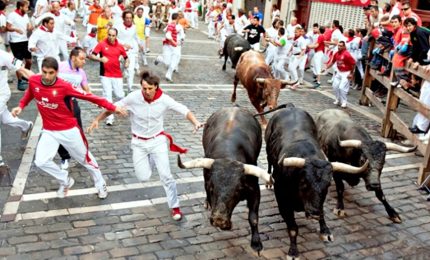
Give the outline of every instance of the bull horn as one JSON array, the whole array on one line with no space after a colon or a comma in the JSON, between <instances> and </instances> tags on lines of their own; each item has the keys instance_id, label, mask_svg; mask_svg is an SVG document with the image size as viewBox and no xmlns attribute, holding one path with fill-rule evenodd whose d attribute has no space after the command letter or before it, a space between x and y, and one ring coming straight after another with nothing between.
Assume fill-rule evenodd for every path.
<instances>
[{"instance_id":1,"label":"bull horn","mask_svg":"<svg viewBox=\"0 0 430 260\"><path fill-rule=\"evenodd\" d=\"M274 181L272 177L268 172L263 169L257 166L248 164L244 164L244 170L245 174L250 175L257 176L255 177L261 178L265 181L267 185L273 185Z\"/></svg>"},{"instance_id":2,"label":"bull horn","mask_svg":"<svg viewBox=\"0 0 430 260\"><path fill-rule=\"evenodd\" d=\"M411 152L417 149L417 146L411 147L402 146L394 143L389 142L385 142L386 148L388 150L392 150L405 153L410 152Z\"/></svg>"},{"instance_id":3,"label":"bull horn","mask_svg":"<svg viewBox=\"0 0 430 260\"><path fill-rule=\"evenodd\" d=\"M343 163L337 162L333 162L331 163L333 170L334 171L343 172L353 174L357 174L361 173L367 169L369 164L368 160L366 160L366 162L360 167L351 166L351 165Z\"/></svg>"},{"instance_id":4,"label":"bull horn","mask_svg":"<svg viewBox=\"0 0 430 260\"><path fill-rule=\"evenodd\" d=\"M257 78L254 80L258 83L264 83L266 79L264 78Z\"/></svg>"},{"instance_id":5,"label":"bull horn","mask_svg":"<svg viewBox=\"0 0 430 260\"><path fill-rule=\"evenodd\" d=\"M243 47L236 47L235 46L234 51L242 51L243 49Z\"/></svg>"},{"instance_id":6,"label":"bull horn","mask_svg":"<svg viewBox=\"0 0 430 260\"><path fill-rule=\"evenodd\" d=\"M301 168L305 165L305 161L307 161L303 158L297 157L288 157L280 160L279 164L281 164L286 167L296 167Z\"/></svg>"},{"instance_id":7,"label":"bull horn","mask_svg":"<svg viewBox=\"0 0 430 260\"><path fill-rule=\"evenodd\" d=\"M357 148L361 148L362 142L361 140L356 140L350 139L352 140L339 140L339 145L342 147L348 147Z\"/></svg>"},{"instance_id":8,"label":"bull horn","mask_svg":"<svg viewBox=\"0 0 430 260\"><path fill-rule=\"evenodd\" d=\"M177 159L178 165L178 167L182 169L198 168L202 168L209 169L211 168L213 163L214 163L214 159L206 158L200 158L196 159L186 162L182 163L182 161L180 156L179 154Z\"/></svg>"},{"instance_id":9,"label":"bull horn","mask_svg":"<svg viewBox=\"0 0 430 260\"><path fill-rule=\"evenodd\" d=\"M285 80L280 80L281 84L286 85L293 85L297 83L299 81L297 80L293 81Z\"/></svg>"}]
</instances>

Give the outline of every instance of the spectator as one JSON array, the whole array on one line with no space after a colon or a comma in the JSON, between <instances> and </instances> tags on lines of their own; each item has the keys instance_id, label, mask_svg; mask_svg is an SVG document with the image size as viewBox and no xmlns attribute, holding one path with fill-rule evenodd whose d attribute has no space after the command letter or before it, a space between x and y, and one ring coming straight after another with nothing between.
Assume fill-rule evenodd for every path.
<instances>
[{"instance_id":1,"label":"spectator","mask_svg":"<svg viewBox=\"0 0 430 260\"><path fill-rule=\"evenodd\" d=\"M258 7L256 5L253 9L252 15L253 17L257 17L258 19L259 24L261 25L263 21L263 14L260 12Z\"/></svg>"},{"instance_id":2,"label":"spectator","mask_svg":"<svg viewBox=\"0 0 430 260\"><path fill-rule=\"evenodd\" d=\"M423 65L425 60L427 59L427 53L430 47L429 44L430 30L424 27L420 27L416 19L412 18L408 18L404 21L404 25L409 33L410 33L410 37L412 46L412 54L411 58L414 62L418 62L419 64Z\"/></svg>"},{"instance_id":3,"label":"spectator","mask_svg":"<svg viewBox=\"0 0 430 260\"><path fill-rule=\"evenodd\" d=\"M403 25L407 18L412 18L415 20L416 20L418 26L421 27L422 25L422 21L420 17L415 13L412 10L409 2L403 2L402 5L401 9L402 11L402 17Z\"/></svg>"},{"instance_id":4,"label":"spectator","mask_svg":"<svg viewBox=\"0 0 430 260\"><path fill-rule=\"evenodd\" d=\"M244 28L243 31L248 33L248 35L247 39L250 44L252 49L256 50L260 50L260 40L261 34L265 35L265 29L259 24L259 20L258 16L255 16L252 20L252 24L249 25Z\"/></svg>"}]
</instances>

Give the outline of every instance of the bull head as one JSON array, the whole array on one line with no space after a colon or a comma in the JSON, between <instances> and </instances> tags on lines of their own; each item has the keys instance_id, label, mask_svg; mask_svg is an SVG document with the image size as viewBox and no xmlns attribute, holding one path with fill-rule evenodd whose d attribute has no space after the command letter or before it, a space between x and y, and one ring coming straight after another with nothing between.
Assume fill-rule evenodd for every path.
<instances>
[{"instance_id":1,"label":"bull head","mask_svg":"<svg viewBox=\"0 0 430 260\"><path fill-rule=\"evenodd\" d=\"M180 155L178 155L178 166L182 169L200 168L209 169L211 168L215 160L214 159L206 158L199 158L186 162L182 163L182 161ZM248 175L252 175L256 177L261 178L265 181L267 185L273 185L274 181L270 174L269 174L263 169L257 166L248 164L243 164L244 173Z\"/></svg>"},{"instance_id":2,"label":"bull head","mask_svg":"<svg viewBox=\"0 0 430 260\"><path fill-rule=\"evenodd\" d=\"M332 162L331 165L333 169L333 171L343 172L351 174L356 174L364 172L367 168L369 164L368 160L360 167L358 167L352 166L348 164L337 162ZM303 168L305 164L306 160L306 159L298 157L286 157L288 158L283 158L277 163L286 167L292 167Z\"/></svg>"}]
</instances>

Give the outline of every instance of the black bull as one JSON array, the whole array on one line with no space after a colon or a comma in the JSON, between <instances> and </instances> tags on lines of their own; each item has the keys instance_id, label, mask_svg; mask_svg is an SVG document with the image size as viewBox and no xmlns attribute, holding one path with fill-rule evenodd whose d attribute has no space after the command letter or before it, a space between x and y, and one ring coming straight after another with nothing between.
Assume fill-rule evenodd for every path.
<instances>
[{"instance_id":1,"label":"black bull","mask_svg":"<svg viewBox=\"0 0 430 260\"><path fill-rule=\"evenodd\" d=\"M323 150L327 155L329 160L342 162L358 166L366 160L370 163L367 170L361 174L354 176L347 175L335 172L333 176L336 185L337 197L337 206L334 210L335 214L341 216L345 216L343 198L344 187L343 180L345 180L349 185L354 186L358 184L361 178L364 180L367 190L374 191L376 196L383 204L391 220L396 223L400 223L401 219L399 215L388 203L383 193L381 185L380 178L385 161L385 155L387 150L395 150L401 152L412 152L417 147L404 147L393 143L377 141L373 140L364 128L354 123L350 117L346 112L335 109L328 109L318 114L316 121L318 129L319 141Z\"/></svg>"},{"instance_id":2,"label":"black bull","mask_svg":"<svg viewBox=\"0 0 430 260\"><path fill-rule=\"evenodd\" d=\"M216 112L208 119L203 132L203 142L205 158L195 159L191 161L183 163L179 160L178 163L180 168L204 168L204 172L205 188L207 196L207 203L212 209L210 220L211 224L224 230L228 230L232 228L231 217L232 213L237 204L242 200L246 200L249 210L249 214L248 218L252 233L251 246L254 250L260 252L263 248L258 231L258 214L260 199L260 190L258 181L258 177L262 178L267 182L271 182L270 175L264 170L256 166L258 157L262 143L262 133L260 125L250 112L242 108L225 108Z\"/></svg>"},{"instance_id":3,"label":"black bull","mask_svg":"<svg viewBox=\"0 0 430 260\"><path fill-rule=\"evenodd\" d=\"M367 163L362 167L354 167L345 164L328 162L318 143L316 127L315 123L311 116L303 110L290 105L291 106L277 112L270 120L266 129L265 137L268 163L269 163L269 173L273 165L274 190L280 213L287 225L290 242L289 257L298 257L297 241L298 227L295 221L294 212L304 211L307 217L311 217L319 220L321 238L325 241L332 241L333 237L325 222L324 217L323 205L331 182L332 174L333 170L348 172L351 174L356 174L366 169Z\"/></svg>"},{"instance_id":4,"label":"black bull","mask_svg":"<svg viewBox=\"0 0 430 260\"><path fill-rule=\"evenodd\" d=\"M233 70L236 66L239 59L242 54L243 53L251 49L251 47L248 41L238 34L232 34L227 37L224 44L223 55L225 60L223 65L222 70L226 70L226 67L227 59L230 58L232 65Z\"/></svg>"}]
</instances>

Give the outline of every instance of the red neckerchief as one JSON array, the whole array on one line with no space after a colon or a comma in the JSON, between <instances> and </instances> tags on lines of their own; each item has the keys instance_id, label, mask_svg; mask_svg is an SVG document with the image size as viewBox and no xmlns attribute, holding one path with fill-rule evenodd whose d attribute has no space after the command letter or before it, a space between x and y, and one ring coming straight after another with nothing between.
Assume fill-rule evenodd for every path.
<instances>
[{"instance_id":1,"label":"red neckerchief","mask_svg":"<svg viewBox=\"0 0 430 260\"><path fill-rule=\"evenodd\" d=\"M130 25L125 24L127 23L123 23L126 29L131 28L131 26L134 24L130 23Z\"/></svg>"},{"instance_id":2,"label":"red neckerchief","mask_svg":"<svg viewBox=\"0 0 430 260\"><path fill-rule=\"evenodd\" d=\"M354 38L355 37L349 37L348 35L347 39L347 43L351 42Z\"/></svg>"},{"instance_id":3,"label":"red neckerchief","mask_svg":"<svg viewBox=\"0 0 430 260\"><path fill-rule=\"evenodd\" d=\"M96 36L96 33L89 33L88 35L93 38L97 37Z\"/></svg>"},{"instance_id":4,"label":"red neckerchief","mask_svg":"<svg viewBox=\"0 0 430 260\"><path fill-rule=\"evenodd\" d=\"M58 11L55 12L53 11L50 12L56 16L59 16L60 14L60 12Z\"/></svg>"},{"instance_id":5,"label":"red neckerchief","mask_svg":"<svg viewBox=\"0 0 430 260\"><path fill-rule=\"evenodd\" d=\"M125 10L125 8L124 4L120 3L122 4L118 4L118 5L123 12Z\"/></svg>"},{"instance_id":6,"label":"red neckerchief","mask_svg":"<svg viewBox=\"0 0 430 260\"><path fill-rule=\"evenodd\" d=\"M16 9L15 12L21 16L22 16L22 17L26 14L22 12L18 9Z\"/></svg>"},{"instance_id":7,"label":"red neckerchief","mask_svg":"<svg viewBox=\"0 0 430 260\"><path fill-rule=\"evenodd\" d=\"M42 25L38 27L43 31L47 32L51 32L53 31L49 31L45 26Z\"/></svg>"},{"instance_id":8,"label":"red neckerchief","mask_svg":"<svg viewBox=\"0 0 430 260\"><path fill-rule=\"evenodd\" d=\"M144 99L147 103L151 103L155 101L160 98L163 92L162 91L160 87L158 87L154 96L152 100L147 99L143 93L142 94L144 98Z\"/></svg>"},{"instance_id":9,"label":"red neckerchief","mask_svg":"<svg viewBox=\"0 0 430 260\"><path fill-rule=\"evenodd\" d=\"M2 15L6 16L5 12L4 11L0 11L0 15Z\"/></svg>"}]
</instances>

